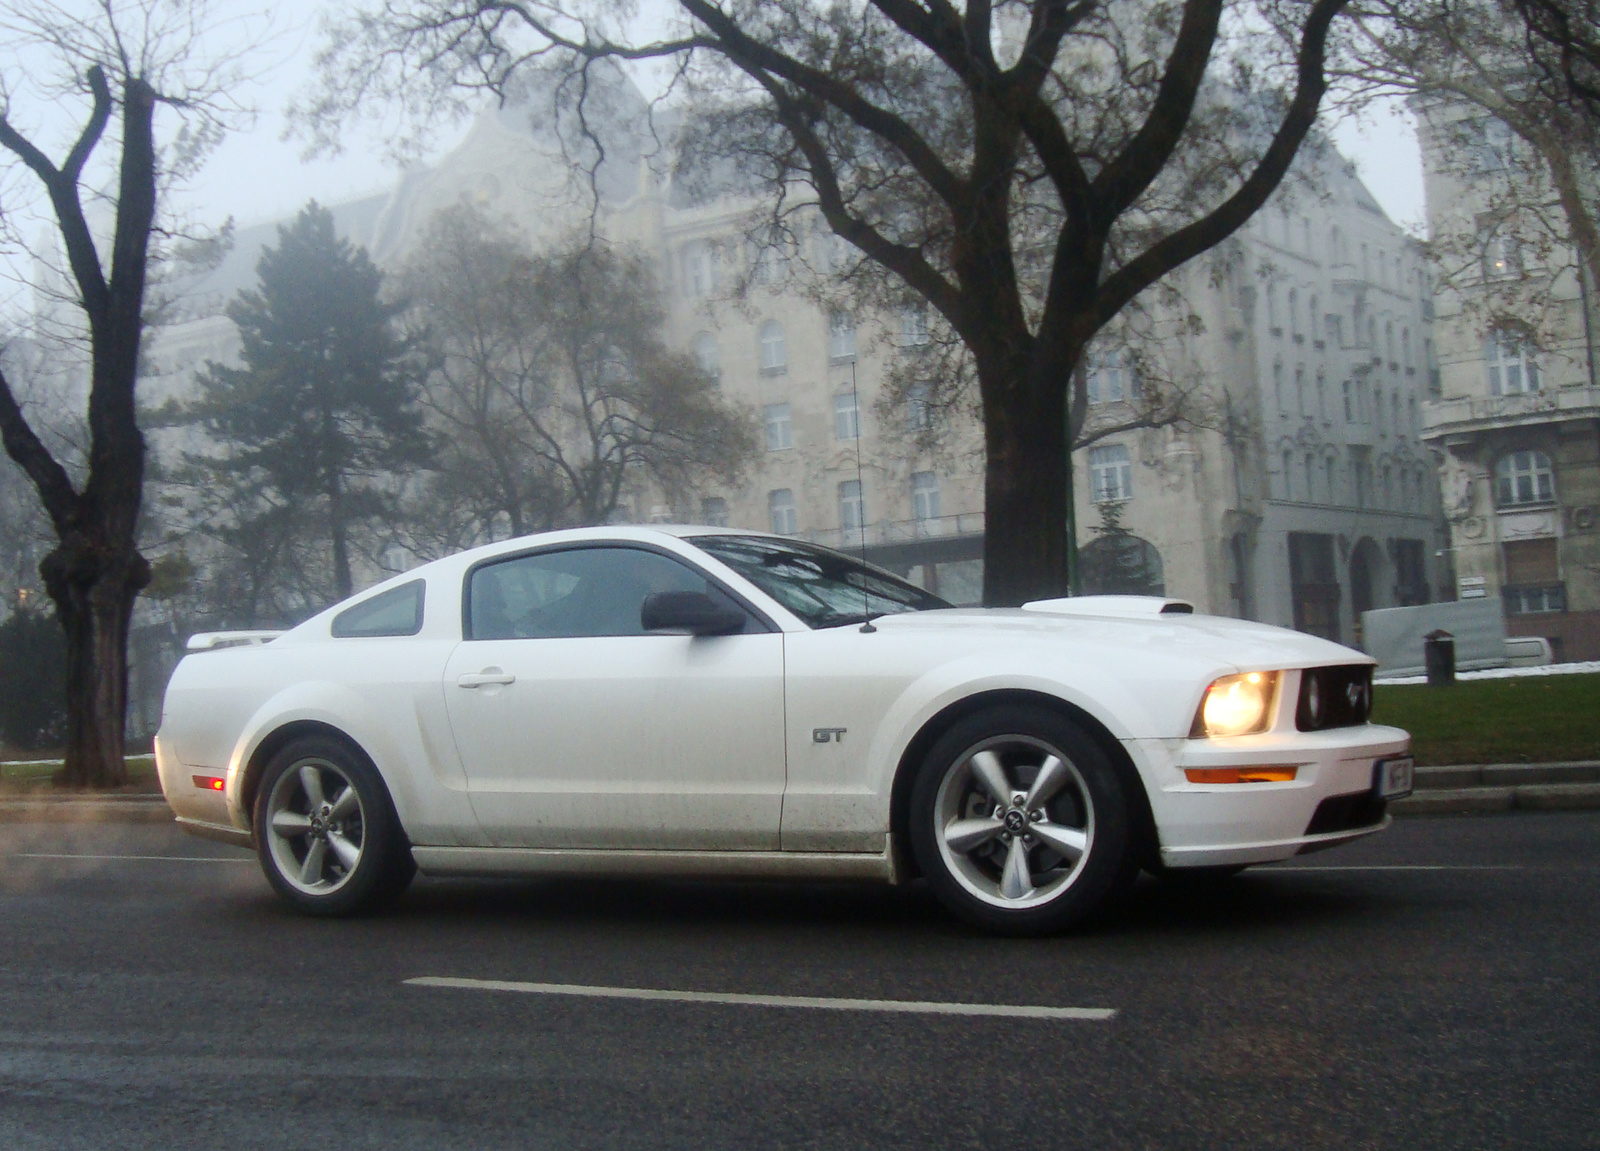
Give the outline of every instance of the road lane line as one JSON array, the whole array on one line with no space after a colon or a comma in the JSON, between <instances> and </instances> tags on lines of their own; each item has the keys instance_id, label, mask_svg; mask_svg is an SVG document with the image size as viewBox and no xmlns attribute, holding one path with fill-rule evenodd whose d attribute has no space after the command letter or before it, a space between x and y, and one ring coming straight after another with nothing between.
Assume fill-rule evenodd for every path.
<instances>
[{"instance_id":1,"label":"road lane line","mask_svg":"<svg viewBox=\"0 0 1600 1151\"><path fill-rule=\"evenodd\" d=\"M1278 873L1297 872L1354 872L1377 871L1506 871L1530 869L1530 865L1298 865L1287 864L1258 867L1253 870Z\"/></svg>"},{"instance_id":2,"label":"road lane line","mask_svg":"<svg viewBox=\"0 0 1600 1151\"><path fill-rule=\"evenodd\" d=\"M1090 1021L1105 1021L1115 1017L1115 1009L863 999L697 992L426 976L404 980L406 985L580 997L852 1011Z\"/></svg>"},{"instance_id":3,"label":"road lane line","mask_svg":"<svg viewBox=\"0 0 1600 1151\"><path fill-rule=\"evenodd\" d=\"M41 853L10 853L5 858L18 859L83 860L98 861L160 861L226 863L256 863L255 857L192 857L149 855L117 854Z\"/></svg>"}]
</instances>

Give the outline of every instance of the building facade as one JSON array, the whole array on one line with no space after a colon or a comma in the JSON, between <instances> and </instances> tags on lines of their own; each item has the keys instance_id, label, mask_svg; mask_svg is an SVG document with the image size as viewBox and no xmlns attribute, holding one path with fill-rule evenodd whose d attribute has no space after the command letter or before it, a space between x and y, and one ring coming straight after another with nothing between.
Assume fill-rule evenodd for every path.
<instances>
[{"instance_id":1,"label":"building facade","mask_svg":"<svg viewBox=\"0 0 1600 1151\"><path fill-rule=\"evenodd\" d=\"M1458 106L1419 103L1430 233L1455 254L1453 274L1441 281L1436 298L1437 377L1434 393L1424 405L1424 439L1439 457L1457 597L1501 599L1508 635L1547 637L1558 660L1600 659L1600 390L1595 375L1595 301L1564 246L1522 242L1505 205L1536 200L1541 188L1526 184L1535 166L1516 162L1514 142L1504 126Z\"/></svg>"}]
</instances>

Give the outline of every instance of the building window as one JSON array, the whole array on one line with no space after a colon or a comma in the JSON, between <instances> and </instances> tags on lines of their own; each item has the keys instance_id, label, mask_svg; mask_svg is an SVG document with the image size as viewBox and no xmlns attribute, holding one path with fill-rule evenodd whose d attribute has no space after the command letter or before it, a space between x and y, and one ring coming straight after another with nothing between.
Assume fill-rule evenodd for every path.
<instances>
[{"instance_id":1,"label":"building window","mask_svg":"<svg viewBox=\"0 0 1600 1151\"><path fill-rule=\"evenodd\" d=\"M786 341L783 326L776 321L768 321L761 327L759 335L761 372L765 374L776 374L786 371Z\"/></svg>"},{"instance_id":2,"label":"building window","mask_svg":"<svg viewBox=\"0 0 1600 1151\"><path fill-rule=\"evenodd\" d=\"M1507 614L1539 614L1565 611L1565 588L1560 578L1558 542L1554 537L1541 539L1512 541L1502 544L1505 578L1502 592Z\"/></svg>"},{"instance_id":3,"label":"building window","mask_svg":"<svg viewBox=\"0 0 1600 1151\"><path fill-rule=\"evenodd\" d=\"M836 394L833 399L836 438L840 440L854 440L860 437L860 418L857 393L853 391Z\"/></svg>"},{"instance_id":4,"label":"building window","mask_svg":"<svg viewBox=\"0 0 1600 1151\"><path fill-rule=\"evenodd\" d=\"M1102 355L1091 355L1087 365L1086 388L1088 402L1092 404L1109 403L1126 400L1131 392L1131 371L1126 353L1120 350Z\"/></svg>"},{"instance_id":5,"label":"building window","mask_svg":"<svg viewBox=\"0 0 1600 1151\"><path fill-rule=\"evenodd\" d=\"M1265 289L1266 314L1268 326L1274 335L1281 335L1281 328L1278 313L1276 289L1270 283Z\"/></svg>"},{"instance_id":6,"label":"building window","mask_svg":"<svg viewBox=\"0 0 1600 1151\"><path fill-rule=\"evenodd\" d=\"M1124 501L1131 498L1131 460L1127 446L1114 444L1090 448L1089 462L1092 502L1099 503Z\"/></svg>"},{"instance_id":7,"label":"building window","mask_svg":"<svg viewBox=\"0 0 1600 1151\"><path fill-rule=\"evenodd\" d=\"M1506 395L1528 393L1539 389L1539 376L1535 358L1527 344L1515 341L1502 333L1486 341L1484 354L1490 395Z\"/></svg>"},{"instance_id":8,"label":"building window","mask_svg":"<svg viewBox=\"0 0 1600 1151\"><path fill-rule=\"evenodd\" d=\"M1316 399L1317 415L1325 422L1329 421L1326 393L1327 389L1325 375L1323 371L1319 368L1316 379Z\"/></svg>"},{"instance_id":9,"label":"building window","mask_svg":"<svg viewBox=\"0 0 1600 1151\"><path fill-rule=\"evenodd\" d=\"M1308 312L1308 325L1311 338L1315 341L1321 340L1321 321L1319 316L1320 302L1319 297L1313 294L1310 298Z\"/></svg>"},{"instance_id":10,"label":"building window","mask_svg":"<svg viewBox=\"0 0 1600 1151\"><path fill-rule=\"evenodd\" d=\"M710 379L720 378L720 356L718 342L712 332L702 331L695 336L693 344L693 353L697 367L704 377Z\"/></svg>"},{"instance_id":11,"label":"building window","mask_svg":"<svg viewBox=\"0 0 1600 1151\"><path fill-rule=\"evenodd\" d=\"M1381 492L1382 506L1387 508L1394 507L1393 474L1391 465L1384 465L1381 470Z\"/></svg>"},{"instance_id":12,"label":"building window","mask_svg":"<svg viewBox=\"0 0 1600 1151\"><path fill-rule=\"evenodd\" d=\"M901 310L901 323L900 342L902 347L920 347L929 343L929 335L927 309L922 305L910 305Z\"/></svg>"},{"instance_id":13,"label":"building window","mask_svg":"<svg viewBox=\"0 0 1600 1151\"><path fill-rule=\"evenodd\" d=\"M1505 506L1552 502L1554 498L1553 470L1550 458L1544 453L1533 449L1511 453L1500 458L1495 464L1495 490L1497 506Z\"/></svg>"},{"instance_id":14,"label":"building window","mask_svg":"<svg viewBox=\"0 0 1600 1151\"><path fill-rule=\"evenodd\" d=\"M797 510L792 489L777 489L769 492L768 503L771 529L776 535L793 535L797 533Z\"/></svg>"},{"instance_id":15,"label":"building window","mask_svg":"<svg viewBox=\"0 0 1600 1151\"><path fill-rule=\"evenodd\" d=\"M1289 319L1291 335L1297 339L1301 338L1302 330L1298 291L1294 289L1290 289L1288 296Z\"/></svg>"},{"instance_id":16,"label":"building window","mask_svg":"<svg viewBox=\"0 0 1600 1151\"><path fill-rule=\"evenodd\" d=\"M906 429L911 432L920 432L929 430L932 425L933 414L931 385L926 382L919 382L912 385L906 392Z\"/></svg>"},{"instance_id":17,"label":"building window","mask_svg":"<svg viewBox=\"0 0 1600 1151\"><path fill-rule=\"evenodd\" d=\"M1342 383L1343 397L1344 417L1347 422L1354 422L1353 385L1352 380L1346 379Z\"/></svg>"},{"instance_id":18,"label":"building window","mask_svg":"<svg viewBox=\"0 0 1600 1151\"><path fill-rule=\"evenodd\" d=\"M1314 453L1307 452L1304 457L1305 489L1307 502L1316 503Z\"/></svg>"},{"instance_id":19,"label":"building window","mask_svg":"<svg viewBox=\"0 0 1600 1151\"><path fill-rule=\"evenodd\" d=\"M728 523L728 509L726 500L721 497L709 497L701 500L701 522L709 526L726 527Z\"/></svg>"},{"instance_id":20,"label":"building window","mask_svg":"<svg viewBox=\"0 0 1600 1151\"><path fill-rule=\"evenodd\" d=\"M789 449L794 447L790 405L787 403L767 404L764 409L764 418L767 450L774 451Z\"/></svg>"},{"instance_id":21,"label":"building window","mask_svg":"<svg viewBox=\"0 0 1600 1151\"><path fill-rule=\"evenodd\" d=\"M1337 464L1334 458L1330 457L1325 460L1325 491L1326 489L1329 504L1339 504L1341 501L1337 483Z\"/></svg>"},{"instance_id":22,"label":"building window","mask_svg":"<svg viewBox=\"0 0 1600 1151\"><path fill-rule=\"evenodd\" d=\"M1293 480L1293 457L1291 452L1286 450L1281 454L1281 462L1282 490L1281 495L1284 500L1292 501L1294 497Z\"/></svg>"},{"instance_id":23,"label":"building window","mask_svg":"<svg viewBox=\"0 0 1600 1151\"><path fill-rule=\"evenodd\" d=\"M703 297L715 293L720 285L719 264L716 250L709 243L698 241L685 246L683 254L684 264L684 279L690 294L696 297Z\"/></svg>"},{"instance_id":24,"label":"building window","mask_svg":"<svg viewBox=\"0 0 1600 1151\"><path fill-rule=\"evenodd\" d=\"M842 531L859 532L865 524L863 495L860 481L842 481L838 486L839 521Z\"/></svg>"},{"instance_id":25,"label":"building window","mask_svg":"<svg viewBox=\"0 0 1600 1151\"><path fill-rule=\"evenodd\" d=\"M934 472L917 472L911 476L911 489L914 518L918 520L930 520L939 518L941 514L939 480Z\"/></svg>"},{"instance_id":26,"label":"building window","mask_svg":"<svg viewBox=\"0 0 1600 1151\"><path fill-rule=\"evenodd\" d=\"M1276 405L1280 413L1286 411L1283 384L1283 365L1279 362L1274 362L1272 372L1274 394Z\"/></svg>"},{"instance_id":27,"label":"building window","mask_svg":"<svg viewBox=\"0 0 1600 1151\"><path fill-rule=\"evenodd\" d=\"M1501 172L1510 168L1513 157L1513 135L1510 128L1504 121L1489 116L1482 124L1482 143L1479 150L1479 167L1483 173Z\"/></svg>"},{"instance_id":28,"label":"building window","mask_svg":"<svg viewBox=\"0 0 1600 1151\"><path fill-rule=\"evenodd\" d=\"M830 314L829 321L829 347L830 359L835 362L855 360L857 346L855 325L852 317L846 312L837 311Z\"/></svg>"},{"instance_id":29,"label":"building window","mask_svg":"<svg viewBox=\"0 0 1600 1151\"><path fill-rule=\"evenodd\" d=\"M765 241L750 241L750 282L754 285L775 285L782 279L784 274L784 254L780 246L782 242L781 238L774 236Z\"/></svg>"},{"instance_id":30,"label":"building window","mask_svg":"<svg viewBox=\"0 0 1600 1151\"><path fill-rule=\"evenodd\" d=\"M1305 372L1303 364L1295 368L1294 379L1296 397L1299 413L1303 416L1308 414L1307 399L1305 384Z\"/></svg>"}]
</instances>

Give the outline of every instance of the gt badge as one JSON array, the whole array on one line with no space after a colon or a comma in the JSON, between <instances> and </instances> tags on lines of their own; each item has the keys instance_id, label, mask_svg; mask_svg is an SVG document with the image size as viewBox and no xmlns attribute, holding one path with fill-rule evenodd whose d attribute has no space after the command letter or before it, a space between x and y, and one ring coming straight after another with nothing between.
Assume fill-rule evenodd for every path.
<instances>
[{"instance_id":1,"label":"gt badge","mask_svg":"<svg viewBox=\"0 0 1600 1151\"><path fill-rule=\"evenodd\" d=\"M842 742L842 737L847 732L847 728L815 728L812 733L814 743L821 744L832 742Z\"/></svg>"}]
</instances>

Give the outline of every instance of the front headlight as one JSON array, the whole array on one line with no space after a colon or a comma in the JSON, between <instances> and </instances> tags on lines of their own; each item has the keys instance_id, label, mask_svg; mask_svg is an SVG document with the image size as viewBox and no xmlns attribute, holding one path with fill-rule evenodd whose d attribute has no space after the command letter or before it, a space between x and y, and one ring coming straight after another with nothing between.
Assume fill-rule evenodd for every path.
<instances>
[{"instance_id":1,"label":"front headlight","mask_svg":"<svg viewBox=\"0 0 1600 1151\"><path fill-rule=\"evenodd\" d=\"M1265 731L1270 725L1280 676L1279 672L1250 672L1221 677L1208 687L1192 726L1191 737L1237 736Z\"/></svg>"}]
</instances>

